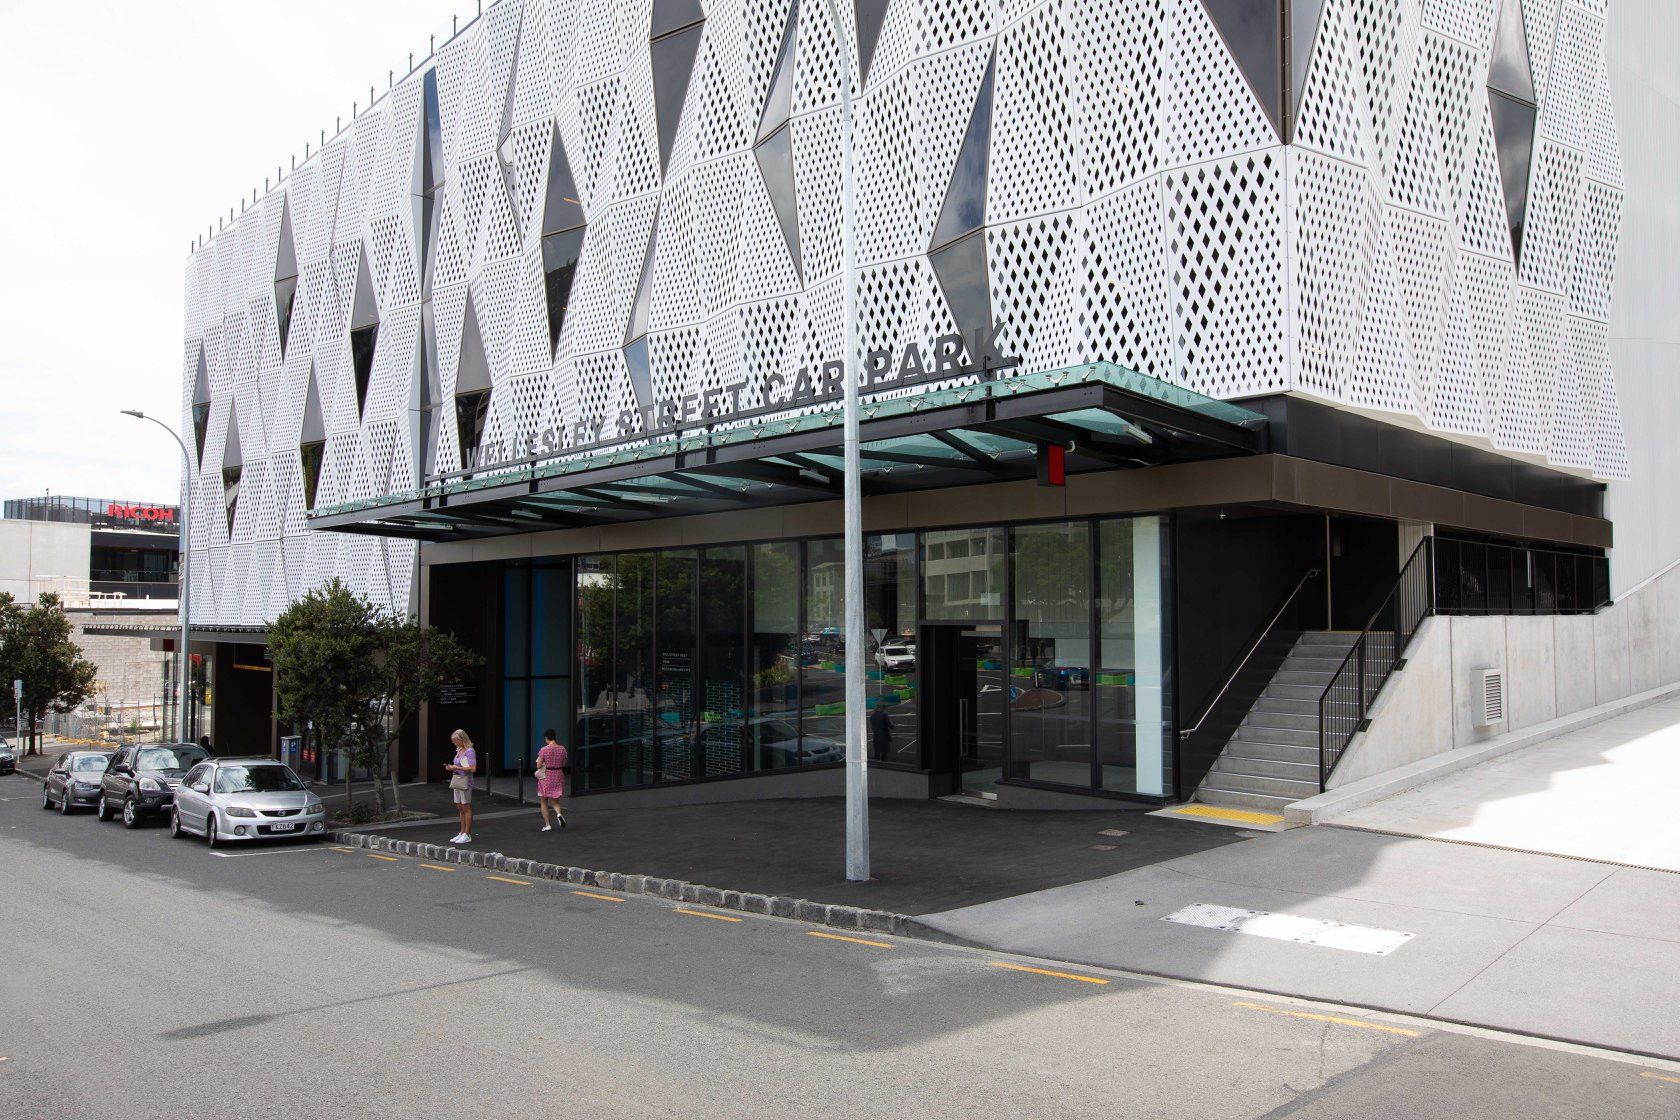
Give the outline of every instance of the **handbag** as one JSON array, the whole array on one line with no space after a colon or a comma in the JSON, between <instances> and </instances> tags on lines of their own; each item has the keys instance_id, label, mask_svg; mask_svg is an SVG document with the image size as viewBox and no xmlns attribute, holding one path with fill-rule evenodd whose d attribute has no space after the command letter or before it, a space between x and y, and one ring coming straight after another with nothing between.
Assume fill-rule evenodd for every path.
<instances>
[{"instance_id":1,"label":"handbag","mask_svg":"<svg viewBox=\"0 0 1680 1120\"><path fill-rule=\"evenodd\" d=\"M451 775L449 786L450 790L466 790L470 789L470 780L467 775L458 772Z\"/></svg>"},{"instance_id":2,"label":"handbag","mask_svg":"<svg viewBox=\"0 0 1680 1120\"><path fill-rule=\"evenodd\" d=\"M534 777L539 782L545 779L546 773L546 767L539 761L534 771Z\"/></svg>"}]
</instances>

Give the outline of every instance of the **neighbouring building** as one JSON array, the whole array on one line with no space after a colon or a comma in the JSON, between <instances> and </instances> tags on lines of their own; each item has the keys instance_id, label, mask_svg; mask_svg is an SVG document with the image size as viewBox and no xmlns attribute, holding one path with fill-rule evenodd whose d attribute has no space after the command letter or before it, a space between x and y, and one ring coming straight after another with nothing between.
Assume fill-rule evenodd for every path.
<instances>
[{"instance_id":1,"label":"neighbouring building","mask_svg":"<svg viewBox=\"0 0 1680 1120\"><path fill-rule=\"evenodd\" d=\"M643 802L839 793L845 658L870 662L871 789L879 796L983 795L1017 807L1190 799L1275 808L1339 780L1680 679L1680 451L1675 440L1680 234L1666 154L1680 145L1680 33L1657 0L1018 0L841 0L838 28L822 0L653 0L596 6L502 0L464 24L196 248L187 264L181 426L193 435L192 617L256 664L264 623L326 577L457 634L487 657L483 672L431 709L403 771L438 778L451 728L470 727L497 772L522 766L546 725L570 739L577 794ZM860 377L868 650L843 643L841 389L847 368ZM841 96L855 119L855 273L843 272ZM256 677L238 693L242 735L270 735ZM855 287L859 347L845 354L846 285ZM887 640L914 643L914 665L877 656ZM1409 638L1404 679L1371 702Z\"/></svg>"},{"instance_id":2,"label":"neighbouring building","mask_svg":"<svg viewBox=\"0 0 1680 1120\"><path fill-rule=\"evenodd\" d=\"M158 733L174 730L168 718L174 692L170 663L173 638L148 639L148 633L178 634L179 507L171 505L56 495L4 500L0 514L0 588L24 604L34 604L42 593L56 593L73 624L84 656L100 669L94 693L76 713L45 715L46 731L75 739ZM6 726L13 722L10 704L4 705Z\"/></svg>"}]
</instances>

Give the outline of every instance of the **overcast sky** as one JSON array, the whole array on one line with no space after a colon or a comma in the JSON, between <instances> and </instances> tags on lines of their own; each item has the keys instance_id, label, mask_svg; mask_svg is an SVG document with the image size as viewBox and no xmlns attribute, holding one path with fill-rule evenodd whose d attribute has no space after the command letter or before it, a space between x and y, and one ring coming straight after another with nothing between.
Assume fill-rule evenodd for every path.
<instances>
[{"instance_id":1,"label":"overcast sky","mask_svg":"<svg viewBox=\"0 0 1680 1120\"><path fill-rule=\"evenodd\" d=\"M286 3L173 0L55 4L37 1L10 5L0 31L0 105L6 107L0 205L0 498L60 494L170 504L179 497L180 451L158 427L120 415L124 408L142 409L180 431L184 277L190 242L285 166L357 101L366 105L370 83L384 91L390 67L402 76L412 49L418 61L432 32L477 12L476 0L290 0Z\"/></svg>"}]
</instances>

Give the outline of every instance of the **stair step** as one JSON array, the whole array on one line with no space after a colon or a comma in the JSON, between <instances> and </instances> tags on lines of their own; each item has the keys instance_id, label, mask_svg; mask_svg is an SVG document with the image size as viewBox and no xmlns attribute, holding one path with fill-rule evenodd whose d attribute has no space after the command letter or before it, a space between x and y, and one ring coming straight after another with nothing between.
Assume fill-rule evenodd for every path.
<instances>
[{"instance_id":1,"label":"stair step","mask_svg":"<svg viewBox=\"0 0 1680 1120\"><path fill-rule=\"evenodd\" d=\"M1215 761L1212 771L1223 775L1230 774L1289 779L1316 784L1319 779L1319 769L1315 752L1312 762L1292 761L1241 756L1234 756L1228 752Z\"/></svg>"},{"instance_id":2,"label":"stair step","mask_svg":"<svg viewBox=\"0 0 1680 1120\"><path fill-rule=\"evenodd\" d=\"M1275 679L1265 688L1263 698L1281 699L1309 700L1315 704L1323 694L1325 688L1323 684L1281 682Z\"/></svg>"},{"instance_id":3,"label":"stair step","mask_svg":"<svg viewBox=\"0 0 1680 1120\"><path fill-rule=\"evenodd\" d=\"M1195 801L1235 808L1249 809L1280 814L1298 798L1251 793L1246 791L1219 788L1204 782L1195 795Z\"/></svg>"},{"instance_id":4,"label":"stair step","mask_svg":"<svg viewBox=\"0 0 1680 1120\"><path fill-rule=\"evenodd\" d=\"M1237 730L1231 741L1285 744L1316 748L1318 741L1318 731L1316 727L1309 730L1290 728L1281 728L1251 725L1245 722Z\"/></svg>"},{"instance_id":5,"label":"stair step","mask_svg":"<svg viewBox=\"0 0 1680 1120\"><path fill-rule=\"evenodd\" d=\"M1210 771L1209 777L1202 783L1203 788L1215 788L1229 792L1244 792L1286 798L1293 801L1319 794L1316 771L1310 780L1301 780L1244 774L1226 771Z\"/></svg>"},{"instance_id":6,"label":"stair step","mask_svg":"<svg viewBox=\"0 0 1680 1120\"><path fill-rule=\"evenodd\" d=\"M1221 757L1235 757L1282 761L1311 765L1316 769L1319 753L1316 744L1312 746L1244 740L1239 738L1230 741Z\"/></svg>"},{"instance_id":7,"label":"stair step","mask_svg":"<svg viewBox=\"0 0 1680 1120\"><path fill-rule=\"evenodd\" d=\"M1298 649L1286 657L1280 668L1290 670L1303 670L1333 674L1340 670L1347 661L1345 654L1319 656L1309 653L1304 653Z\"/></svg>"},{"instance_id":8,"label":"stair step","mask_svg":"<svg viewBox=\"0 0 1680 1120\"><path fill-rule=\"evenodd\" d=\"M1283 668L1277 671L1272 678L1274 684L1305 685L1316 687L1321 693L1329 684L1335 675L1330 671L1314 671Z\"/></svg>"},{"instance_id":9,"label":"stair step","mask_svg":"<svg viewBox=\"0 0 1680 1120\"><path fill-rule=\"evenodd\" d=\"M1311 731L1316 733L1319 725L1316 705L1312 705L1311 709L1298 712L1254 708L1243 721L1243 726L1250 726Z\"/></svg>"},{"instance_id":10,"label":"stair step","mask_svg":"<svg viewBox=\"0 0 1680 1120\"><path fill-rule=\"evenodd\" d=\"M1303 699L1273 696L1264 694L1254 703L1251 713L1275 713L1283 715L1296 715L1310 717L1316 726L1318 711L1317 698Z\"/></svg>"}]
</instances>

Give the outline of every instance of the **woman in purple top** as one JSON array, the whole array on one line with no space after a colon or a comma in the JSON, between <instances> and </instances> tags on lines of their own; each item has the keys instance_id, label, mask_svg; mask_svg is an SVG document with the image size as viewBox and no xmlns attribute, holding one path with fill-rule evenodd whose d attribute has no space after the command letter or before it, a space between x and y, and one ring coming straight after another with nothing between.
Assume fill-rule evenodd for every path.
<instances>
[{"instance_id":1,"label":"woman in purple top","mask_svg":"<svg viewBox=\"0 0 1680 1120\"><path fill-rule=\"evenodd\" d=\"M542 831L552 831L550 811L563 829L567 824L561 809L561 800L563 793L564 771L568 763L567 749L557 742L557 732L551 728L544 731L545 743L538 751L537 760L540 774L537 787L543 821Z\"/></svg>"},{"instance_id":2,"label":"woman in purple top","mask_svg":"<svg viewBox=\"0 0 1680 1120\"><path fill-rule=\"evenodd\" d=\"M458 729L450 737L456 751L453 762L446 764L445 769L451 773L450 788L460 821L460 832L450 841L457 844L471 842L472 809L471 804L472 789L471 784L472 776L476 771L476 754L471 739L464 730Z\"/></svg>"}]
</instances>

